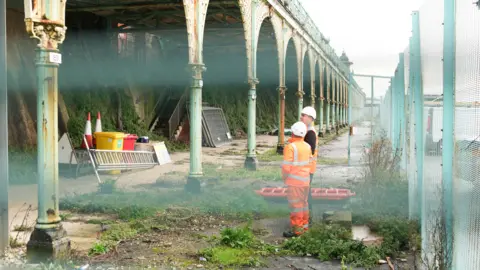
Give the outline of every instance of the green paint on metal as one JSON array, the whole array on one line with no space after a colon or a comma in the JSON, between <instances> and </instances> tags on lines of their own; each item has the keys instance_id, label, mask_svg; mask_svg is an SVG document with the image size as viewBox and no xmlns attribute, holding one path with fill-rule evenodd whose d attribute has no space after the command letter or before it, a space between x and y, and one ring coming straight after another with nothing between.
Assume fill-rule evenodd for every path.
<instances>
[{"instance_id":1,"label":"green paint on metal","mask_svg":"<svg viewBox=\"0 0 480 270\"><path fill-rule=\"evenodd\" d=\"M194 70L191 72L196 73L196 72L200 73L200 78L198 74L194 74L191 82L190 93L190 110L189 108L190 114L190 167L189 178L198 178L203 175L202 166L202 128L201 124L202 120L202 86L201 71L195 71L196 68L202 68L201 66L192 67Z\"/></svg>"},{"instance_id":2,"label":"green paint on metal","mask_svg":"<svg viewBox=\"0 0 480 270\"><path fill-rule=\"evenodd\" d=\"M301 95L299 95L298 100L298 119L296 120L300 121L301 113L301 112L303 108L303 96Z\"/></svg>"},{"instance_id":3,"label":"green paint on metal","mask_svg":"<svg viewBox=\"0 0 480 270\"><path fill-rule=\"evenodd\" d=\"M445 258L453 258L453 170L454 148L454 130L455 110L454 106L455 102L455 55L455 4L456 0L444 0L444 30L443 53L443 122L442 155L442 162L443 206L445 216L446 238L446 252L450 252Z\"/></svg>"},{"instance_id":4,"label":"green paint on metal","mask_svg":"<svg viewBox=\"0 0 480 270\"><path fill-rule=\"evenodd\" d=\"M409 145L410 149L412 149L411 145L415 142L412 138L414 135L412 131L414 127L415 120L414 109L414 86L413 88L414 75L412 71L411 71L414 66L414 58L412 54L413 49L412 44L412 37L410 37L409 42L409 75L408 73L409 79L408 91L409 99L409 109L408 113L409 121ZM418 219L417 207L418 203L417 199L417 195L415 192L415 172L413 168L409 168L408 172L409 184L409 219ZM413 158L415 152L409 152L409 160Z\"/></svg>"},{"instance_id":5,"label":"green paint on metal","mask_svg":"<svg viewBox=\"0 0 480 270\"><path fill-rule=\"evenodd\" d=\"M425 218L423 188L424 166L424 135L423 118L424 110L423 112L424 104L424 97L422 83L422 78L420 36L420 15L418 11L412 13L412 49L413 65L410 69L413 74L414 100L415 108L415 134L416 144L417 184L419 215L421 218L422 238L427 237L426 225L427 218ZM422 251L427 247L422 246ZM421 242L425 244L425 241Z\"/></svg>"},{"instance_id":6,"label":"green paint on metal","mask_svg":"<svg viewBox=\"0 0 480 270\"><path fill-rule=\"evenodd\" d=\"M353 77L351 72L349 75L348 94L348 122L349 128L352 128L352 105L351 107L352 101L352 93L353 83L352 85ZM349 131L348 142L348 165L351 166L351 134Z\"/></svg>"},{"instance_id":7,"label":"green paint on metal","mask_svg":"<svg viewBox=\"0 0 480 270\"><path fill-rule=\"evenodd\" d=\"M398 134L399 136L398 127L398 106L397 108L398 102L398 65L393 79L392 86L392 90L391 94L392 100L392 109L391 107L392 113L392 147L395 151L398 147Z\"/></svg>"},{"instance_id":8,"label":"green paint on metal","mask_svg":"<svg viewBox=\"0 0 480 270\"><path fill-rule=\"evenodd\" d=\"M330 117L331 103L332 102L327 101L326 112L326 131L329 132L330 132L330 119L331 121Z\"/></svg>"},{"instance_id":9,"label":"green paint on metal","mask_svg":"<svg viewBox=\"0 0 480 270\"><path fill-rule=\"evenodd\" d=\"M248 141L247 143L248 147L247 152L247 156L248 158L252 158L256 157L255 146L256 148L256 125L255 121L256 113L256 88L255 90L254 88L249 90L248 101Z\"/></svg>"},{"instance_id":10,"label":"green paint on metal","mask_svg":"<svg viewBox=\"0 0 480 270\"><path fill-rule=\"evenodd\" d=\"M58 50L48 50L41 48L36 48L37 93L37 154L38 198L38 216L36 228L46 229L47 228L55 228L60 221L59 212L59 187L58 164L58 106L57 102L58 90L58 64L48 62L50 53L58 53Z\"/></svg>"},{"instance_id":11,"label":"green paint on metal","mask_svg":"<svg viewBox=\"0 0 480 270\"><path fill-rule=\"evenodd\" d=\"M374 110L373 112L374 104L374 78L372 75L371 80L371 101L370 108L371 116L370 120L371 132L371 146L373 146L374 136Z\"/></svg>"},{"instance_id":12,"label":"green paint on metal","mask_svg":"<svg viewBox=\"0 0 480 270\"><path fill-rule=\"evenodd\" d=\"M256 78L256 71L257 43L256 41L257 37L255 33L256 25L256 13L258 6L258 1L252 1L251 31L251 76L252 76L249 80L250 88L248 94L248 107L247 142L247 157L246 161L248 162L249 160L253 161L256 156L256 94L256 85L258 82ZM255 168L246 164L244 164L250 168Z\"/></svg>"},{"instance_id":13,"label":"green paint on metal","mask_svg":"<svg viewBox=\"0 0 480 270\"><path fill-rule=\"evenodd\" d=\"M398 100L398 114L400 122L399 139L398 145L400 149L402 156L401 166L403 170L406 168L406 164L405 137L406 132L405 113L405 81L404 54L400 53L399 57L398 78L398 88L399 86L398 95L399 99Z\"/></svg>"},{"instance_id":14,"label":"green paint on metal","mask_svg":"<svg viewBox=\"0 0 480 270\"><path fill-rule=\"evenodd\" d=\"M320 132L324 133L323 132L323 117L324 111L323 113L324 107L324 100L322 100L324 99L320 100L319 105L319 128Z\"/></svg>"},{"instance_id":15,"label":"green paint on metal","mask_svg":"<svg viewBox=\"0 0 480 270\"><path fill-rule=\"evenodd\" d=\"M0 131L1 129L0 138L0 159L0 257L4 255L4 252L9 245L9 210L8 203L9 199L8 192L9 188L8 159L8 101L7 78L7 49L6 26L6 0L0 0Z\"/></svg>"}]
</instances>

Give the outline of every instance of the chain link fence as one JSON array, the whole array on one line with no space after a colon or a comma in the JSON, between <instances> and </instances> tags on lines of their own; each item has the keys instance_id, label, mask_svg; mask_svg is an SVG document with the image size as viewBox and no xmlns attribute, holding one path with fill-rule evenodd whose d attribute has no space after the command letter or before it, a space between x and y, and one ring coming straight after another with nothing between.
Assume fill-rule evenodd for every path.
<instances>
[{"instance_id":1,"label":"chain link fence","mask_svg":"<svg viewBox=\"0 0 480 270\"><path fill-rule=\"evenodd\" d=\"M409 205L409 217L421 221L422 251L421 259L424 265L433 269L480 269L480 9L467 0L449 1L427 0L420 9L412 14L412 36L407 49L402 53L393 80L380 105L381 116L380 125L391 142L393 149L400 153L402 161L399 169L404 172L408 181Z\"/></svg>"}]
</instances>

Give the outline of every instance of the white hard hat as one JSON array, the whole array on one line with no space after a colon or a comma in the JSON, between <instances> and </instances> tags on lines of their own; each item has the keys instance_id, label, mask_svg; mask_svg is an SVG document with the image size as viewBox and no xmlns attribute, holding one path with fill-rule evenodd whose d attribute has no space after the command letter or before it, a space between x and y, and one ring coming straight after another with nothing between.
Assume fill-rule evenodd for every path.
<instances>
[{"instance_id":1,"label":"white hard hat","mask_svg":"<svg viewBox=\"0 0 480 270\"><path fill-rule=\"evenodd\" d=\"M315 120L316 118L316 111L313 107L309 106L308 106L304 108L303 108L301 112L301 114L304 114L310 116Z\"/></svg>"},{"instance_id":2,"label":"white hard hat","mask_svg":"<svg viewBox=\"0 0 480 270\"><path fill-rule=\"evenodd\" d=\"M295 122L297 123L293 124L291 128L293 135L301 137L304 137L306 135L307 129L306 125L302 122Z\"/></svg>"}]
</instances>

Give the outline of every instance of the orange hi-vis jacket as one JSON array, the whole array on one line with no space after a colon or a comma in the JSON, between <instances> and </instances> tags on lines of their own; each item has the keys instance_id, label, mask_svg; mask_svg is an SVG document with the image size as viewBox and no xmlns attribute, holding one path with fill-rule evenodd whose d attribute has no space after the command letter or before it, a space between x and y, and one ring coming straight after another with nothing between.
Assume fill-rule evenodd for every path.
<instances>
[{"instance_id":1,"label":"orange hi-vis jacket","mask_svg":"<svg viewBox=\"0 0 480 270\"><path fill-rule=\"evenodd\" d=\"M316 170L317 159L318 155L318 135L316 131L315 130L314 126L310 126L309 128L308 126L308 131L313 131L315 134L315 150L313 154L311 155L310 164L310 174L314 174Z\"/></svg>"},{"instance_id":2,"label":"orange hi-vis jacket","mask_svg":"<svg viewBox=\"0 0 480 270\"><path fill-rule=\"evenodd\" d=\"M290 143L285 146L284 151L284 160L282 166L282 176L285 184L289 186L308 187L310 183L310 163L312 154L310 145L303 140L303 138L295 138L297 137L288 139Z\"/></svg>"}]
</instances>

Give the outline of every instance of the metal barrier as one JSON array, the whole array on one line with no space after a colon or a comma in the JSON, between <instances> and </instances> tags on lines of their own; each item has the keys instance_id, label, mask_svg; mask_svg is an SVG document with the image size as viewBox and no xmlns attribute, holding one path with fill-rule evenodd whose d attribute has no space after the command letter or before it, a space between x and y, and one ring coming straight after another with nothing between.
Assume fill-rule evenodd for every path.
<instances>
[{"instance_id":1,"label":"metal barrier","mask_svg":"<svg viewBox=\"0 0 480 270\"><path fill-rule=\"evenodd\" d=\"M94 170L99 183L103 183L102 182L98 173L100 171L124 170L143 169L148 169L160 164L159 160L155 152L147 151L134 151L112 150L104 150L90 149L84 136L84 141L87 148L88 155L91 163Z\"/></svg>"}]
</instances>

